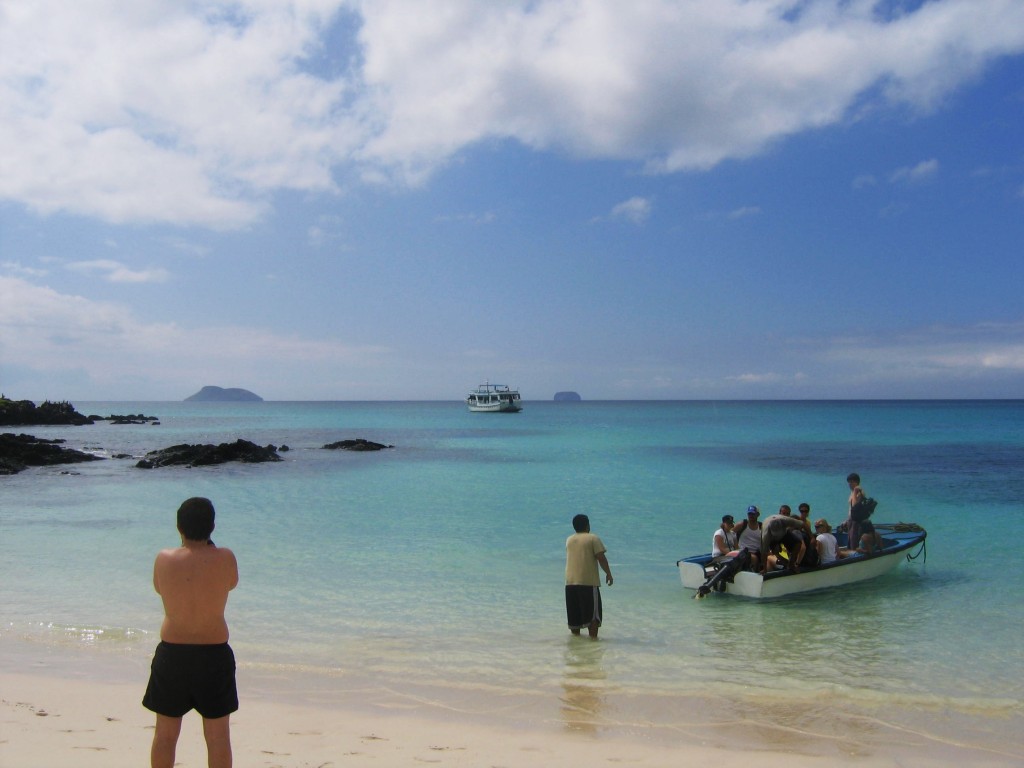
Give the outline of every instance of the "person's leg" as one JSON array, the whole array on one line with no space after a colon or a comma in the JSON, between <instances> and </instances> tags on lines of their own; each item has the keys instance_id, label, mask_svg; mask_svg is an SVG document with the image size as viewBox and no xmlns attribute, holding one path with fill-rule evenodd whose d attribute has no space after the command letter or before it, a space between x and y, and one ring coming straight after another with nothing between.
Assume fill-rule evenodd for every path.
<instances>
[{"instance_id":1,"label":"person's leg","mask_svg":"<svg viewBox=\"0 0 1024 768\"><path fill-rule=\"evenodd\" d=\"M598 632L600 625L596 619L588 626L588 631L590 639L598 639Z\"/></svg>"},{"instance_id":2,"label":"person's leg","mask_svg":"<svg viewBox=\"0 0 1024 768\"><path fill-rule=\"evenodd\" d=\"M232 753L230 741L230 715L219 718L211 719L203 718L203 730L207 748L209 768L232 768Z\"/></svg>"},{"instance_id":3,"label":"person's leg","mask_svg":"<svg viewBox=\"0 0 1024 768\"><path fill-rule=\"evenodd\" d=\"M153 741L151 749L151 768L173 768L175 758L176 744L181 731L182 718L175 718L157 714Z\"/></svg>"}]
</instances>

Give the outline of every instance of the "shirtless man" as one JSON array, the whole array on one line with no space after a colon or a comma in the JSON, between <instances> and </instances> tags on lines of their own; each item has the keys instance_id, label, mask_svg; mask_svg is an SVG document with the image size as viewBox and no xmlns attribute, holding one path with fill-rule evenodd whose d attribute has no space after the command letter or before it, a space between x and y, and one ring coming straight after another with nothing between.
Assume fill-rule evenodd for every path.
<instances>
[{"instance_id":1,"label":"shirtless man","mask_svg":"<svg viewBox=\"0 0 1024 768\"><path fill-rule=\"evenodd\" d=\"M181 548L162 550L156 557L153 578L155 590L162 598L165 614L143 705L156 713L156 725L151 752L151 768L172 768L183 716L194 707L202 717L209 768L232 768L229 717L238 707L233 653L227 642L229 634L224 614L229 592L238 584L237 562L230 549L216 547L209 537L214 528L214 507L208 499L194 496L182 503L177 513L177 527L182 539Z\"/></svg>"}]
</instances>

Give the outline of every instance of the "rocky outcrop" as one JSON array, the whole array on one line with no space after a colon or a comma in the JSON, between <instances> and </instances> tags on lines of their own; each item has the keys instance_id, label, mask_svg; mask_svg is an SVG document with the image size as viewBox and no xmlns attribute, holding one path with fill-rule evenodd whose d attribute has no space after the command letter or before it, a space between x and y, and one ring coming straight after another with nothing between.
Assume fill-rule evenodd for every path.
<instances>
[{"instance_id":1,"label":"rocky outcrop","mask_svg":"<svg viewBox=\"0 0 1024 768\"><path fill-rule=\"evenodd\" d=\"M271 445L262 447L246 440L239 439L232 443L223 443L218 445L206 444L183 444L148 453L135 466L139 468L149 469L167 466L185 466L190 467L215 465L230 462L257 463L282 461L275 446Z\"/></svg>"},{"instance_id":2,"label":"rocky outcrop","mask_svg":"<svg viewBox=\"0 0 1024 768\"><path fill-rule=\"evenodd\" d=\"M80 413L68 402L55 402L45 401L39 406L28 400L13 401L0 396L0 426L74 425L78 426L94 423L91 418Z\"/></svg>"},{"instance_id":3,"label":"rocky outcrop","mask_svg":"<svg viewBox=\"0 0 1024 768\"><path fill-rule=\"evenodd\" d=\"M151 423L156 426L160 424L159 418L154 416L146 416L142 414L130 414L126 415L114 414L105 417L96 415L90 415L89 418L93 421L108 421L112 424L116 425L141 424Z\"/></svg>"},{"instance_id":4,"label":"rocky outcrop","mask_svg":"<svg viewBox=\"0 0 1024 768\"><path fill-rule=\"evenodd\" d=\"M376 451L384 449L393 448L393 445L387 445L374 442L359 438L360 439L348 439L324 445L323 449L334 450L365 451Z\"/></svg>"},{"instance_id":5,"label":"rocky outcrop","mask_svg":"<svg viewBox=\"0 0 1024 768\"><path fill-rule=\"evenodd\" d=\"M578 402L582 400L581 396L577 392L571 391L559 391L561 392L556 392L553 399L558 402Z\"/></svg>"},{"instance_id":6,"label":"rocky outcrop","mask_svg":"<svg viewBox=\"0 0 1024 768\"><path fill-rule=\"evenodd\" d=\"M204 402L262 402L263 398L246 389L236 388L222 388L218 386L204 386L200 391L186 398L185 401Z\"/></svg>"},{"instance_id":7,"label":"rocky outcrop","mask_svg":"<svg viewBox=\"0 0 1024 768\"><path fill-rule=\"evenodd\" d=\"M102 457L67 448L60 446L66 441L59 439L47 440L24 434L0 433L0 475L16 474L30 466L46 466L102 460Z\"/></svg>"}]
</instances>

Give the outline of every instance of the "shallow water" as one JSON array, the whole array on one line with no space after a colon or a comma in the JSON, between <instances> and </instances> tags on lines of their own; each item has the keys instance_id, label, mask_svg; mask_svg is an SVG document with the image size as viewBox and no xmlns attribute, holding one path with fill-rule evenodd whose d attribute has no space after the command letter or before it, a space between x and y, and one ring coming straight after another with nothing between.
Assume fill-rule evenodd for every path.
<instances>
[{"instance_id":1,"label":"shallow water","mask_svg":"<svg viewBox=\"0 0 1024 768\"><path fill-rule=\"evenodd\" d=\"M453 699L500 695L541 702L538 712L591 711L599 701L600 720L657 722L694 700L757 703L782 691L801 719L842 711L901 710L912 720L935 711L1001 724L1000 739L1018 730L1024 698L1020 553L1002 553L1004 536L1019 523L1024 487L1024 403L1015 402L863 402L859 403L529 402L520 414L469 414L460 403L75 403L83 413L143 413L160 417L160 424L25 429L106 455L133 454L182 442L226 442L241 438L291 447L282 463L145 471L126 459L33 470L0 479L0 642L91 649L146 659L162 616L150 579L155 551L177 544L173 512L188 495L209 495L218 509L216 540L238 555L242 580L229 605L232 643L242 664L256 675L307 672L320 679L318 695L330 696L330 680L365 680L392 690L448 690ZM720 517L756 502L765 513L803 501L836 524L844 517L847 472L858 471L869 494L879 499L876 521L914 521L929 530L927 556L867 584L764 603L717 595L698 602L680 587L675 560L707 549ZM599 644L568 639L562 600L564 541L576 512L586 512L608 548L616 585L604 590L606 619ZM358 454L321 450L324 443L357 437L395 445L391 451Z\"/></svg>"}]
</instances>

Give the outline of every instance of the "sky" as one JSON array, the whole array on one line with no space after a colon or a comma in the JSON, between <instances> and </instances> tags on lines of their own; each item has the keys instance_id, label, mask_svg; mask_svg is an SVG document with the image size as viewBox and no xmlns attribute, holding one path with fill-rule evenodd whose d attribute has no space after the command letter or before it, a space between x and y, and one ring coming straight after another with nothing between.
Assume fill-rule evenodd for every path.
<instances>
[{"instance_id":1,"label":"sky","mask_svg":"<svg viewBox=\"0 0 1024 768\"><path fill-rule=\"evenodd\" d=\"M1019 0L254 0L5 0L0 6L0 392L31 400L181 400L207 385L247 388L268 400L458 400L484 380L518 387L527 403L572 389L588 400L685 399L1021 398L1024 386L1024 4Z\"/></svg>"}]
</instances>

